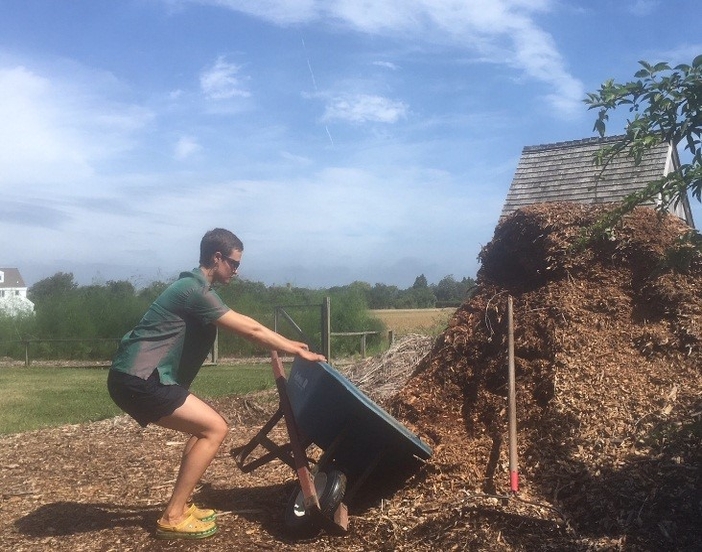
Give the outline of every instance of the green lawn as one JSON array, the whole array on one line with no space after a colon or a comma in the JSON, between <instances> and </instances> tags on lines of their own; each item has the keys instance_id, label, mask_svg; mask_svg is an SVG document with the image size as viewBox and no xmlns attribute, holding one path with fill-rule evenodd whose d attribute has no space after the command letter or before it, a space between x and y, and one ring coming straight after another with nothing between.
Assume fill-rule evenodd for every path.
<instances>
[{"instance_id":1,"label":"green lawn","mask_svg":"<svg viewBox=\"0 0 702 552\"><path fill-rule=\"evenodd\" d=\"M112 417L121 413L111 400L106 388L107 369L91 368L32 367L28 368L0 368L0 434L16 433L45 427L94 421ZM266 389L275 386L270 364L250 365L223 365L203 367L192 387L193 392L204 398L244 394L254 391Z\"/></svg>"}]
</instances>

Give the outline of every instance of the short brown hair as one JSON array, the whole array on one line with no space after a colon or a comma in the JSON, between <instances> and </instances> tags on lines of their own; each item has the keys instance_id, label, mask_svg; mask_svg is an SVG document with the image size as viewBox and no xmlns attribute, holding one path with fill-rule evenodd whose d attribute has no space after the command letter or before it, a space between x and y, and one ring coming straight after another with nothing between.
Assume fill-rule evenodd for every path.
<instances>
[{"instance_id":1,"label":"short brown hair","mask_svg":"<svg viewBox=\"0 0 702 552\"><path fill-rule=\"evenodd\" d=\"M228 230L221 228L216 228L205 233L200 244L200 265L206 267L212 266L214 253L220 252L223 255L228 255L233 250L237 250L243 252L244 248L242 241L234 234Z\"/></svg>"}]
</instances>

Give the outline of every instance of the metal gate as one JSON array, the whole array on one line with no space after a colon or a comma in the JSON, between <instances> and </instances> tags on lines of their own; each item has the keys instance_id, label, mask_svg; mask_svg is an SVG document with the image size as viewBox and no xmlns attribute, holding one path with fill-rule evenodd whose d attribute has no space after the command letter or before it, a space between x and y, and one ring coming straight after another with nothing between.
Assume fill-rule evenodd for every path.
<instances>
[{"instance_id":1,"label":"metal gate","mask_svg":"<svg viewBox=\"0 0 702 552\"><path fill-rule=\"evenodd\" d=\"M300 305L274 306L274 331L278 332L279 321L283 320L294 330L302 341L308 344L310 350L321 352L326 358L330 358L331 346L330 340L331 336L330 325L330 297L325 297L323 303L318 305ZM309 309L314 308L320 309L320 327L321 343L318 343L310 337L305 334L288 311L295 309Z\"/></svg>"}]
</instances>

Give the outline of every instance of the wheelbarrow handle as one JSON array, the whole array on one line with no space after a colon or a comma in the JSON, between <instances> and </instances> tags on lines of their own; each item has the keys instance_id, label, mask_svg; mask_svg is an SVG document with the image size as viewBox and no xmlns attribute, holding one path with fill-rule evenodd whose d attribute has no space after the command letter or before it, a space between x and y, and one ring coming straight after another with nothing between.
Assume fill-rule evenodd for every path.
<instances>
[{"instance_id":1,"label":"wheelbarrow handle","mask_svg":"<svg viewBox=\"0 0 702 552\"><path fill-rule=\"evenodd\" d=\"M271 351L272 366L280 401L280 408L283 413L292 453L294 465L303 494L305 507L320 509L319 502L314 483L314 478L311 474L303 440L294 418L294 414L287 391L287 381L282 363L276 351Z\"/></svg>"}]
</instances>

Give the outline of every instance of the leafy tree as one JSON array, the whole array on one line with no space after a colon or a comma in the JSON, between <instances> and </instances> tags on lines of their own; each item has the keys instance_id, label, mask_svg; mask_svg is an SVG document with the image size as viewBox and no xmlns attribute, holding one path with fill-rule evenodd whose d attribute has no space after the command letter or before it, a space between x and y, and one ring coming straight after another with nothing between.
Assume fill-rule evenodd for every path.
<instances>
[{"instance_id":1,"label":"leafy tree","mask_svg":"<svg viewBox=\"0 0 702 552\"><path fill-rule=\"evenodd\" d=\"M603 147L596 155L595 163L604 168L618 156L625 155L632 158L637 166L641 161L645 152L660 143L669 141L676 148L680 145L689 152L691 160L681 165L680 170L649 183L642 189L625 198L621 206L615 210L598 225L600 230L608 228L637 206L658 198L662 200L658 207L663 210L676 205L689 193L698 200L702 202L702 145L700 139L702 132L702 54L693 60L691 65L682 64L672 68L664 62L653 65L644 61L639 62L642 68L635 74L635 80L624 83L616 83L612 80L605 81L596 93L589 93L584 101L592 109L599 109L593 129L604 137L610 112L625 106L633 116L627 120L625 134L622 139Z\"/></svg>"},{"instance_id":2,"label":"leafy tree","mask_svg":"<svg viewBox=\"0 0 702 552\"><path fill-rule=\"evenodd\" d=\"M435 287L434 291L437 301L446 303L454 301L458 297L460 297L460 290L459 292L460 283L456 281L452 275L443 277Z\"/></svg>"},{"instance_id":3,"label":"leafy tree","mask_svg":"<svg viewBox=\"0 0 702 552\"><path fill-rule=\"evenodd\" d=\"M24 355L24 345L19 341L36 333L36 318L33 314L27 313L22 313L17 315L13 315L0 311L0 357L5 357L21 359Z\"/></svg>"},{"instance_id":4,"label":"leafy tree","mask_svg":"<svg viewBox=\"0 0 702 552\"><path fill-rule=\"evenodd\" d=\"M128 281L123 280L119 281L108 281L106 284L106 288L108 288L111 294L115 296L122 297L133 297L136 291L134 285Z\"/></svg>"},{"instance_id":5,"label":"leafy tree","mask_svg":"<svg viewBox=\"0 0 702 552\"><path fill-rule=\"evenodd\" d=\"M82 312L82 317L88 321L91 333L82 336L87 336L105 338L121 336L128 331L140 320L150 303L138 295L132 283L123 280L121 281L108 281L104 286L98 285L87 286L78 288L77 299L78 307Z\"/></svg>"},{"instance_id":6,"label":"leafy tree","mask_svg":"<svg viewBox=\"0 0 702 552\"><path fill-rule=\"evenodd\" d=\"M72 273L58 272L52 276L41 280L29 288L27 297L35 303L40 302L44 299L53 298L64 296L69 293L76 290L78 286Z\"/></svg>"},{"instance_id":7,"label":"leafy tree","mask_svg":"<svg viewBox=\"0 0 702 552\"><path fill-rule=\"evenodd\" d=\"M417 276L414 283L412 287L412 289L424 289L428 288L428 283L427 279L424 274L420 274L422 275Z\"/></svg>"},{"instance_id":8,"label":"leafy tree","mask_svg":"<svg viewBox=\"0 0 702 552\"><path fill-rule=\"evenodd\" d=\"M400 291L398 287L393 285L388 285L377 283L368 291L367 301L370 309L384 309L393 307L399 295Z\"/></svg>"},{"instance_id":9,"label":"leafy tree","mask_svg":"<svg viewBox=\"0 0 702 552\"><path fill-rule=\"evenodd\" d=\"M372 348L379 346L384 333L383 323L369 315L365 292L371 287L366 283L354 282L353 284L332 290L329 294L331 303L331 327L333 332L344 332L373 331L379 333L367 337L367 345ZM334 355L347 355L359 352L360 346L360 338L354 337L332 337L332 350Z\"/></svg>"},{"instance_id":10,"label":"leafy tree","mask_svg":"<svg viewBox=\"0 0 702 552\"><path fill-rule=\"evenodd\" d=\"M432 290L428 287L414 287L413 287L401 292L395 304L396 308L435 308L436 298Z\"/></svg>"},{"instance_id":11,"label":"leafy tree","mask_svg":"<svg viewBox=\"0 0 702 552\"><path fill-rule=\"evenodd\" d=\"M468 298L470 290L476 285L472 279L464 277L459 283L451 274L442 278L436 286L431 286L437 301L437 306L446 306L459 305Z\"/></svg>"},{"instance_id":12,"label":"leafy tree","mask_svg":"<svg viewBox=\"0 0 702 552\"><path fill-rule=\"evenodd\" d=\"M138 296L150 304L168 287L169 283L164 282L160 281L154 281L146 287L139 291Z\"/></svg>"}]
</instances>

